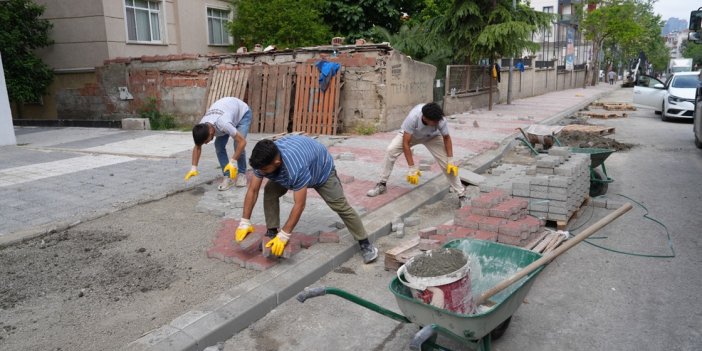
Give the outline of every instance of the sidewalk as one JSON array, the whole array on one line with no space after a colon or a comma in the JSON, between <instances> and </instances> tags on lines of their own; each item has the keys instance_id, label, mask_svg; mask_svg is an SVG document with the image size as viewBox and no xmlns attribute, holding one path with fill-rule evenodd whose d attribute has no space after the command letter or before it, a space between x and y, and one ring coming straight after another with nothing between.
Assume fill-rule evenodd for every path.
<instances>
[{"instance_id":1,"label":"sidewalk","mask_svg":"<svg viewBox=\"0 0 702 351\"><path fill-rule=\"evenodd\" d=\"M213 180L220 178L211 144L207 146L200 163L201 174L195 182L185 183L181 177L190 166L191 133L180 132L125 131L110 129L72 128L16 128L18 147L2 147L3 160L0 170L0 195L4 200L0 206L0 245L63 229L134 205L151 201L207 183L198 210L220 215L225 219L239 219L245 191L241 188L219 193ZM290 260L265 270L249 281L183 315L170 323L129 345L129 349L178 350L202 348L227 338L261 317L357 253L357 247L336 216L314 193L307 201L307 207L295 232L337 231L342 238L340 244L305 250ZM320 136L319 140L329 146L349 201L364 217L364 224L373 238L385 235L390 231L390 221L444 196L449 190L445 180L436 164L423 174L420 185L414 188L404 181L405 161L400 157L389 183L388 194L370 199L364 194L377 182L385 149L395 131L365 136L337 137ZM491 112L483 109L448 117L456 159L463 161L462 168L480 172L510 144L517 128L536 123L547 124L576 111L618 87L602 84L596 87L563 91L514 101L512 105L496 105ZM416 163L430 162L431 157L423 147L415 148ZM255 224L263 224L263 213L260 200L252 219ZM250 134L247 150L251 150L255 142L269 135ZM281 213L289 212L293 201L282 201Z\"/></svg>"}]
</instances>

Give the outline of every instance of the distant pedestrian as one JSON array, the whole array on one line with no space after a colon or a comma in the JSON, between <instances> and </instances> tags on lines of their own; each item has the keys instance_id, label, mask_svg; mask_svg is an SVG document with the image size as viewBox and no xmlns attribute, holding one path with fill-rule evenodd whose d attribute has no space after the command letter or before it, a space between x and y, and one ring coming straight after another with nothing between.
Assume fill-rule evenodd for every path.
<instances>
[{"instance_id":1,"label":"distant pedestrian","mask_svg":"<svg viewBox=\"0 0 702 351\"><path fill-rule=\"evenodd\" d=\"M252 117L252 112L248 105L240 99L233 97L225 97L218 100L211 105L199 123L193 127L192 132L195 145L192 152L192 164L191 169L185 176L186 181L199 174L197 168L201 154L202 145L206 144L215 139L214 145L217 157L224 177L217 190L223 191L230 188L234 179L237 187L246 187L246 155L245 150L246 140ZM234 154L230 160L228 157L226 146L230 136L233 140Z\"/></svg>"},{"instance_id":2,"label":"distant pedestrian","mask_svg":"<svg viewBox=\"0 0 702 351\"><path fill-rule=\"evenodd\" d=\"M443 111L435 102L424 104L419 104L414 107L403 122L399 132L390 143L386 150L384 165L380 179L374 188L367 192L367 196L372 197L385 193L387 188L387 182L398 157L403 153L409 167L406 180L413 185L417 185L421 174L418 167L414 162L411 149L415 145L422 144L427 148L441 168L454 191L459 197L460 207L466 202L465 189L458 175L458 168L454 162L453 157L452 142Z\"/></svg>"},{"instance_id":3,"label":"distant pedestrian","mask_svg":"<svg viewBox=\"0 0 702 351\"><path fill-rule=\"evenodd\" d=\"M263 196L264 215L267 227L266 236L272 238L265 247L271 247L271 253L280 257L305 208L308 189L314 189L332 210L339 215L353 237L358 241L364 263L372 263L378 256L378 249L369 241L368 236L360 217L347 201L340 181L336 173L333 158L324 145L307 136L293 135L274 141L266 139L259 141L252 150L250 162L254 175L246 193L243 212L240 224L235 233L235 240L240 243L253 229L250 220L264 178L269 179L264 187ZM293 192L294 205L288 218L284 225L280 227L280 198L290 190Z\"/></svg>"},{"instance_id":4,"label":"distant pedestrian","mask_svg":"<svg viewBox=\"0 0 702 351\"><path fill-rule=\"evenodd\" d=\"M608 77L610 85L613 85L615 80L616 74L613 70L610 70L608 73Z\"/></svg>"}]
</instances>

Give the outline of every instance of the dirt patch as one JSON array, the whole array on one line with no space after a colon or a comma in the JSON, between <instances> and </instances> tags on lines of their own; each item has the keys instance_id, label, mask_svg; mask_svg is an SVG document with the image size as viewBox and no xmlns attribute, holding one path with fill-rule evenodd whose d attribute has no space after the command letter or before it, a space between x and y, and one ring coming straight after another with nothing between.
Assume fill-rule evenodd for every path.
<instances>
[{"instance_id":1,"label":"dirt patch","mask_svg":"<svg viewBox=\"0 0 702 351\"><path fill-rule=\"evenodd\" d=\"M203 189L197 189L138 206L81 224L73 228L0 249L0 350L116 350L146 333L168 323L179 316L255 275L233 264L207 258L205 252L211 245L222 219L194 211Z\"/></svg>"},{"instance_id":2,"label":"dirt patch","mask_svg":"<svg viewBox=\"0 0 702 351\"><path fill-rule=\"evenodd\" d=\"M412 275L418 277L435 277L445 275L456 271L467 264L467 259L461 250L450 249L443 249L433 250L421 255L414 257L411 263L407 265L407 272Z\"/></svg>"},{"instance_id":3,"label":"dirt patch","mask_svg":"<svg viewBox=\"0 0 702 351\"><path fill-rule=\"evenodd\" d=\"M630 149L636 145L632 144L624 143L619 142L612 138L593 133L588 133L577 131L561 131L557 136L562 145L573 147L586 148L604 148L613 149L617 151L625 151Z\"/></svg>"}]
</instances>

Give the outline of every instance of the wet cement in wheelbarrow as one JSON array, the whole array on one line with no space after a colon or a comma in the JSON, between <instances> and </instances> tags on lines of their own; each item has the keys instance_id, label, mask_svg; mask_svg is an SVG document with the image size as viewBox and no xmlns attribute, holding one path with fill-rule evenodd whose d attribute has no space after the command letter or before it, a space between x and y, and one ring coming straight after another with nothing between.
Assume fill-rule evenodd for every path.
<instances>
[{"instance_id":1,"label":"wet cement in wheelbarrow","mask_svg":"<svg viewBox=\"0 0 702 351\"><path fill-rule=\"evenodd\" d=\"M457 271L467 263L467 259L461 250L453 249L440 249L438 250L433 250L421 255L415 257L407 268L407 272L413 276L418 277L435 277L445 275Z\"/></svg>"}]
</instances>

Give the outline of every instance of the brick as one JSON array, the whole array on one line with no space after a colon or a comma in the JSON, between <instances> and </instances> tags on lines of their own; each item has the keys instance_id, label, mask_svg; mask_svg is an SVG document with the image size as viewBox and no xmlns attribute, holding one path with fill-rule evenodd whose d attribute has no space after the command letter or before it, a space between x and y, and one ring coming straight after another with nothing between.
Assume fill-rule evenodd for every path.
<instances>
[{"instance_id":1,"label":"brick","mask_svg":"<svg viewBox=\"0 0 702 351\"><path fill-rule=\"evenodd\" d=\"M420 238L424 238L425 239L432 235L436 235L437 233L437 227L429 227L427 228L426 228L419 230L418 234Z\"/></svg>"},{"instance_id":2,"label":"brick","mask_svg":"<svg viewBox=\"0 0 702 351\"><path fill-rule=\"evenodd\" d=\"M249 259L246 263L246 268L261 271L263 271L277 264L280 261L276 258L271 258L265 257L261 255L257 255Z\"/></svg>"},{"instance_id":3,"label":"brick","mask_svg":"<svg viewBox=\"0 0 702 351\"><path fill-rule=\"evenodd\" d=\"M259 232L253 232L249 234L245 239L238 243L238 245L242 250L247 251L258 251L259 246L261 242L261 240L265 233Z\"/></svg>"},{"instance_id":4,"label":"brick","mask_svg":"<svg viewBox=\"0 0 702 351\"><path fill-rule=\"evenodd\" d=\"M447 242L448 239L446 235L433 235L429 237L428 240L436 240L440 242L441 244L442 245Z\"/></svg>"},{"instance_id":5,"label":"brick","mask_svg":"<svg viewBox=\"0 0 702 351\"><path fill-rule=\"evenodd\" d=\"M412 216L405 218L403 222L406 227L416 226L420 224L420 218L416 216Z\"/></svg>"},{"instance_id":6,"label":"brick","mask_svg":"<svg viewBox=\"0 0 702 351\"><path fill-rule=\"evenodd\" d=\"M500 218L492 217L483 217L478 223L480 231L481 230L496 232L498 231L499 225L506 222L506 220Z\"/></svg>"},{"instance_id":7,"label":"brick","mask_svg":"<svg viewBox=\"0 0 702 351\"><path fill-rule=\"evenodd\" d=\"M457 226L451 225L442 224L442 225L437 226L437 230L435 234L440 235L444 235L454 231L456 227Z\"/></svg>"},{"instance_id":8,"label":"brick","mask_svg":"<svg viewBox=\"0 0 702 351\"><path fill-rule=\"evenodd\" d=\"M272 256L270 247L266 247L266 244L272 239L264 235L261 242L262 252L262 256L267 257Z\"/></svg>"},{"instance_id":9,"label":"brick","mask_svg":"<svg viewBox=\"0 0 702 351\"><path fill-rule=\"evenodd\" d=\"M302 249L300 240L293 238L291 238L286 245L283 252L282 257L288 259L292 257L294 255L300 252Z\"/></svg>"},{"instance_id":10,"label":"brick","mask_svg":"<svg viewBox=\"0 0 702 351\"><path fill-rule=\"evenodd\" d=\"M298 240L299 240L301 247L306 249L309 248L318 242L318 236L314 235L310 235L299 233L294 233L293 232L292 237Z\"/></svg>"},{"instance_id":11,"label":"brick","mask_svg":"<svg viewBox=\"0 0 702 351\"><path fill-rule=\"evenodd\" d=\"M425 251L437 249L441 247L441 240L431 239L420 239L418 246L419 250Z\"/></svg>"},{"instance_id":12,"label":"brick","mask_svg":"<svg viewBox=\"0 0 702 351\"><path fill-rule=\"evenodd\" d=\"M522 243L522 239L520 237L516 237L507 235L498 235L497 238L497 242L507 244L509 245L520 246L524 245L526 243Z\"/></svg>"},{"instance_id":13,"label":"brick","mask_svg":"<svg viewBox=\"0 0 702 351\"><path fill-rule=\"evenodd\" d=\"M474 215L470 215L470 216L455 219L454 222L457 226L469 228L474 229L479 229L479 224L481 220L485 218L489 218L490 217Z\"/></svg>"},{"instance_id":14,"label":"brick","mask_svg":"<svg viewBox=\"0 0 702 351\"><path fill-rule=\"evenodd\" d=\"M476 231L473 237L475 239L481 240L490 241L494 242L497 241L498 233L478 230L479 231Z\"/></svg>"},{"instance_id":15,"label":"brick","mask_svg":"<svg viewBox=\"0 0 702 351\"><path fill-rule=\"evenodd\" d=\"M460 227L456 227L453 231L446 234L448 237L455 238L466 238L470 237L474 234L476 230L470 228Z\"/></svg>"},{"instance_id":16,"label":"brick","mask_svg":"<svg viewBox=\"0 0 702 351\"><path fill-rule=\"evenodd\" d=\"M319 239L318 239L320 243L339 243L340 241L339 235L335 232L323 232L319 234Z\"/></svg>"}]
</instances>

